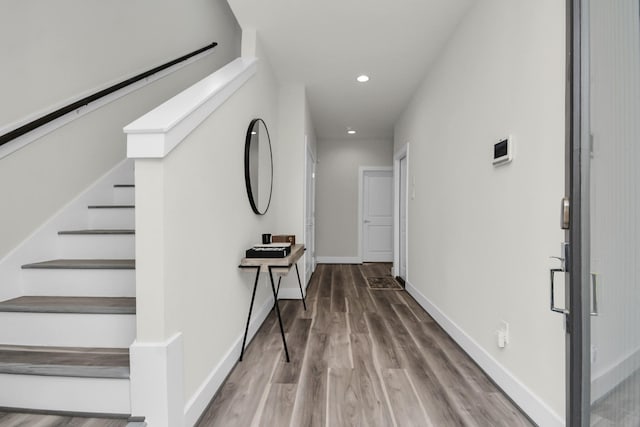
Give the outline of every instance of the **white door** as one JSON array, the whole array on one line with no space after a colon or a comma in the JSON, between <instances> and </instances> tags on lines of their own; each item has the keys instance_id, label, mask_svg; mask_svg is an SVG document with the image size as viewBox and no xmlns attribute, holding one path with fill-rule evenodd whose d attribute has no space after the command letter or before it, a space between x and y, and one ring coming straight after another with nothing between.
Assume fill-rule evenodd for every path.
<instances>
[{"instance_id":1,"label":"white door","mask_svg":"<svg viewBox=\"0 0 640 427\"><path fill-rule=\"evenodd\" d=\"M399 273L399 277L406 280L407 260L407 186L407 157L400 158L399 167L400 171L399 194Z\"/></svg>"},{"instance_id":2,"label":"white door","mask_svg":"<svg viewBox=\"0 0 640 427\"><path fill-rule=\"evenodd\" d=\"M315 166L315 162L313 154L307 142L306 147L305 174L305 231L304 242L306 246L305 261L305 283L308 283L315 268Z\"/></svg>"},{"instance_id":3,"label":"white door","mask_svg":"<svg viewBox=\"0 0 640 427\"><path fill-rule=\"evenodd\" d=\"M362 240L362 254L363 262L392 262L393 258L393 179L392 170L363 170Z\"/></svg>"}]
</instances>

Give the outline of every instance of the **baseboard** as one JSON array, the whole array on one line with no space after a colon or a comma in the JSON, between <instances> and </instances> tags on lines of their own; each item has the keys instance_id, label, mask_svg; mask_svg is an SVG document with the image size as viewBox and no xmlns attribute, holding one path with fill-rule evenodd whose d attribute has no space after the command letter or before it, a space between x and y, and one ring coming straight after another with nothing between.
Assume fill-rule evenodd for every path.
<instances>
[{"instance_id":1,"label":"baseboard","mask_svg":"<svg viewBox=\"0 0 640 427\"><path fill-rule=\"evenodd\" d=\"M640 348L636 348L625 356L616 361L604 369L594 374L591 385L591 399L593 403L605 397L614 389L638 369L640 365Z\"/></svg>"},{"instance_id":2,"label":"baseboard","mask_svg":"<svg viewBox=\"0 0 640 427\"><path fill-rule=\"evenodd\" d=\"M301 295L300 290L297 286L296 288L281 288L278 293L278 300L294 299L301 300Z\"/></svg>"},{"instance_id":3,"label":"baseboard","mask_svg":"<svg viewBox=\"0 0 640 427\"><path fill-rule=\"evenodd\" d=\"M241 350L243 335L240 335L224 357L210 373L203 383L186 404L184 410L184 426L194 426L214 396L238 361ZM273 298L268 298L259 310L256 311L250 324L247 339L248 344L256 333L270 312L273 305Z\"/></svg>"},{"instance_id":4,"label":"baseboard","mask_svg":"<svg viewBox=\"0 0 640 427\"><path fill-rule=\"evenodd\" d=\"M362 262L361 257L337 257L329 256L325 257L319 256L316 259L317 264L361 264Z\"/></svg>"},{"instance_id":5,"label":"baseboard","mask_svg":"<svg viewBox=\"0 0 640 427\"><path fill-rule=\"evenodd\" d=\"M496 360L443 312L408 281L406 281L406 290L463 349L520 408L538 425L548 427L560 427L565 425L564 420L502 365Z\"/></svg>"}]
</instances>

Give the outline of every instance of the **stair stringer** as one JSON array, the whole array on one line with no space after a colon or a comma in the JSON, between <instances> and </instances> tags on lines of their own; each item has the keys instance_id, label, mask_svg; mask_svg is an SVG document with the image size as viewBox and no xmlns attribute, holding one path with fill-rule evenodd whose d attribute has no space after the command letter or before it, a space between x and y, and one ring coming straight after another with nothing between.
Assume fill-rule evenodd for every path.
<instances>
[{"instance_id":1,"label":"stair stringer","mask_svg":"<svg viewBox=\"0 0 640 427\"><path fill-rule=\"evenodd\" d=\"M133 160L125 159L101 177L46 221L21 243L4 257L0 261L0 278L2 282L0 289L0 301L18 297L25 295L25 279L24 275L29 273L22 270L21 266L32 262L51 258L53 254L60 254L60 241L57 231L89 226L89 216L87 212L87 206L94 204L103 204L113 202L113 185L134 181L133 168Z\"/></svg>"}]
</instances>

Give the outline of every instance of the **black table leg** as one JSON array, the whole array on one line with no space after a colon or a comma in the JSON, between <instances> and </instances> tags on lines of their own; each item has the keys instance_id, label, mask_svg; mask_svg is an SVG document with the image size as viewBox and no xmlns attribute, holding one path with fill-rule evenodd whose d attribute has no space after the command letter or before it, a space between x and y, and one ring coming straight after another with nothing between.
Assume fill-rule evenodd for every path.
<instances>
[{"instance_id":1,"label":"black table leg","mask_svg":"<svg viewBox=\"0 0 640 427\"><path fill-rule=\"evenodd\" d=\"M282 276L279 276L278 283L276 291L276 296L275 300L277 300L277 296L279 295L280 284L281 285ZM273 311L275 308L275 302L274 305L272 308Z\"/></svg>"},{"instance_id":2,"label":"black table leg","mask_svg":"<svg viewBox=\"0 0 640 427\"><path fill-rule=\"evenodd\" d=\"M307 308L306 307L305 296L303 292L300 277L297 263L295 263L296 272L299 285L301 293L302 300L304 309L306 311Z\"/></svg>"},{"instance_id":3,"label":"black table leg","mask_svg":"<svg viewBox=\"0 0 640 427\"><path fill-rule=\"evenodd\" d=\"M290 360L286 342L286 340L283 326L279 309L277 295L274 282L273 277L271 266L269 266L269 276L275 302L276 313L278 318L281 333L286 357L286 361L289 362Z\"/></svg>"},{"instance_id":4,"label":"black table leg","mask_svg":"<svg viewBox=\"0 0 640 427\"><path fill-rule=\"evenodd\" d=\"M242 345L241 353L239 361L242 361L248 332L252 310L254 303L255 296L258 282L260 273L260 268L259 265L256 269L256 277L254 283L251 302L248 316Z\"/></svg>"}]
</instances>

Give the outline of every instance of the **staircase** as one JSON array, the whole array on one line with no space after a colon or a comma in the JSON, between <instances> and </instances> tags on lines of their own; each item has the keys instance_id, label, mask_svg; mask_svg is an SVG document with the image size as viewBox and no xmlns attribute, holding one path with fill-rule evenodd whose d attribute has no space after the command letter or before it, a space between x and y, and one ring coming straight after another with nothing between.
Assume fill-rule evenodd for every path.
<instances>
[{"instance_id":1,"label":"staircase","mask_svg":"<svg viewBox=\"0 0 640 427\"><path fill-rule=\"evenodd\" d=\"M23 295L0 302L0 407L50 411L129 416L130 411L129 348L135 337L135 285L134 186L129 182L115 182L102 186L102 194L91 196L93 200L99 199L103 203L89 204L66 215L65 223L78 222L73 226L59 230L48 241L49 258L31 260L21 265L20 279Z\"/></svg>"}]
</instances>

